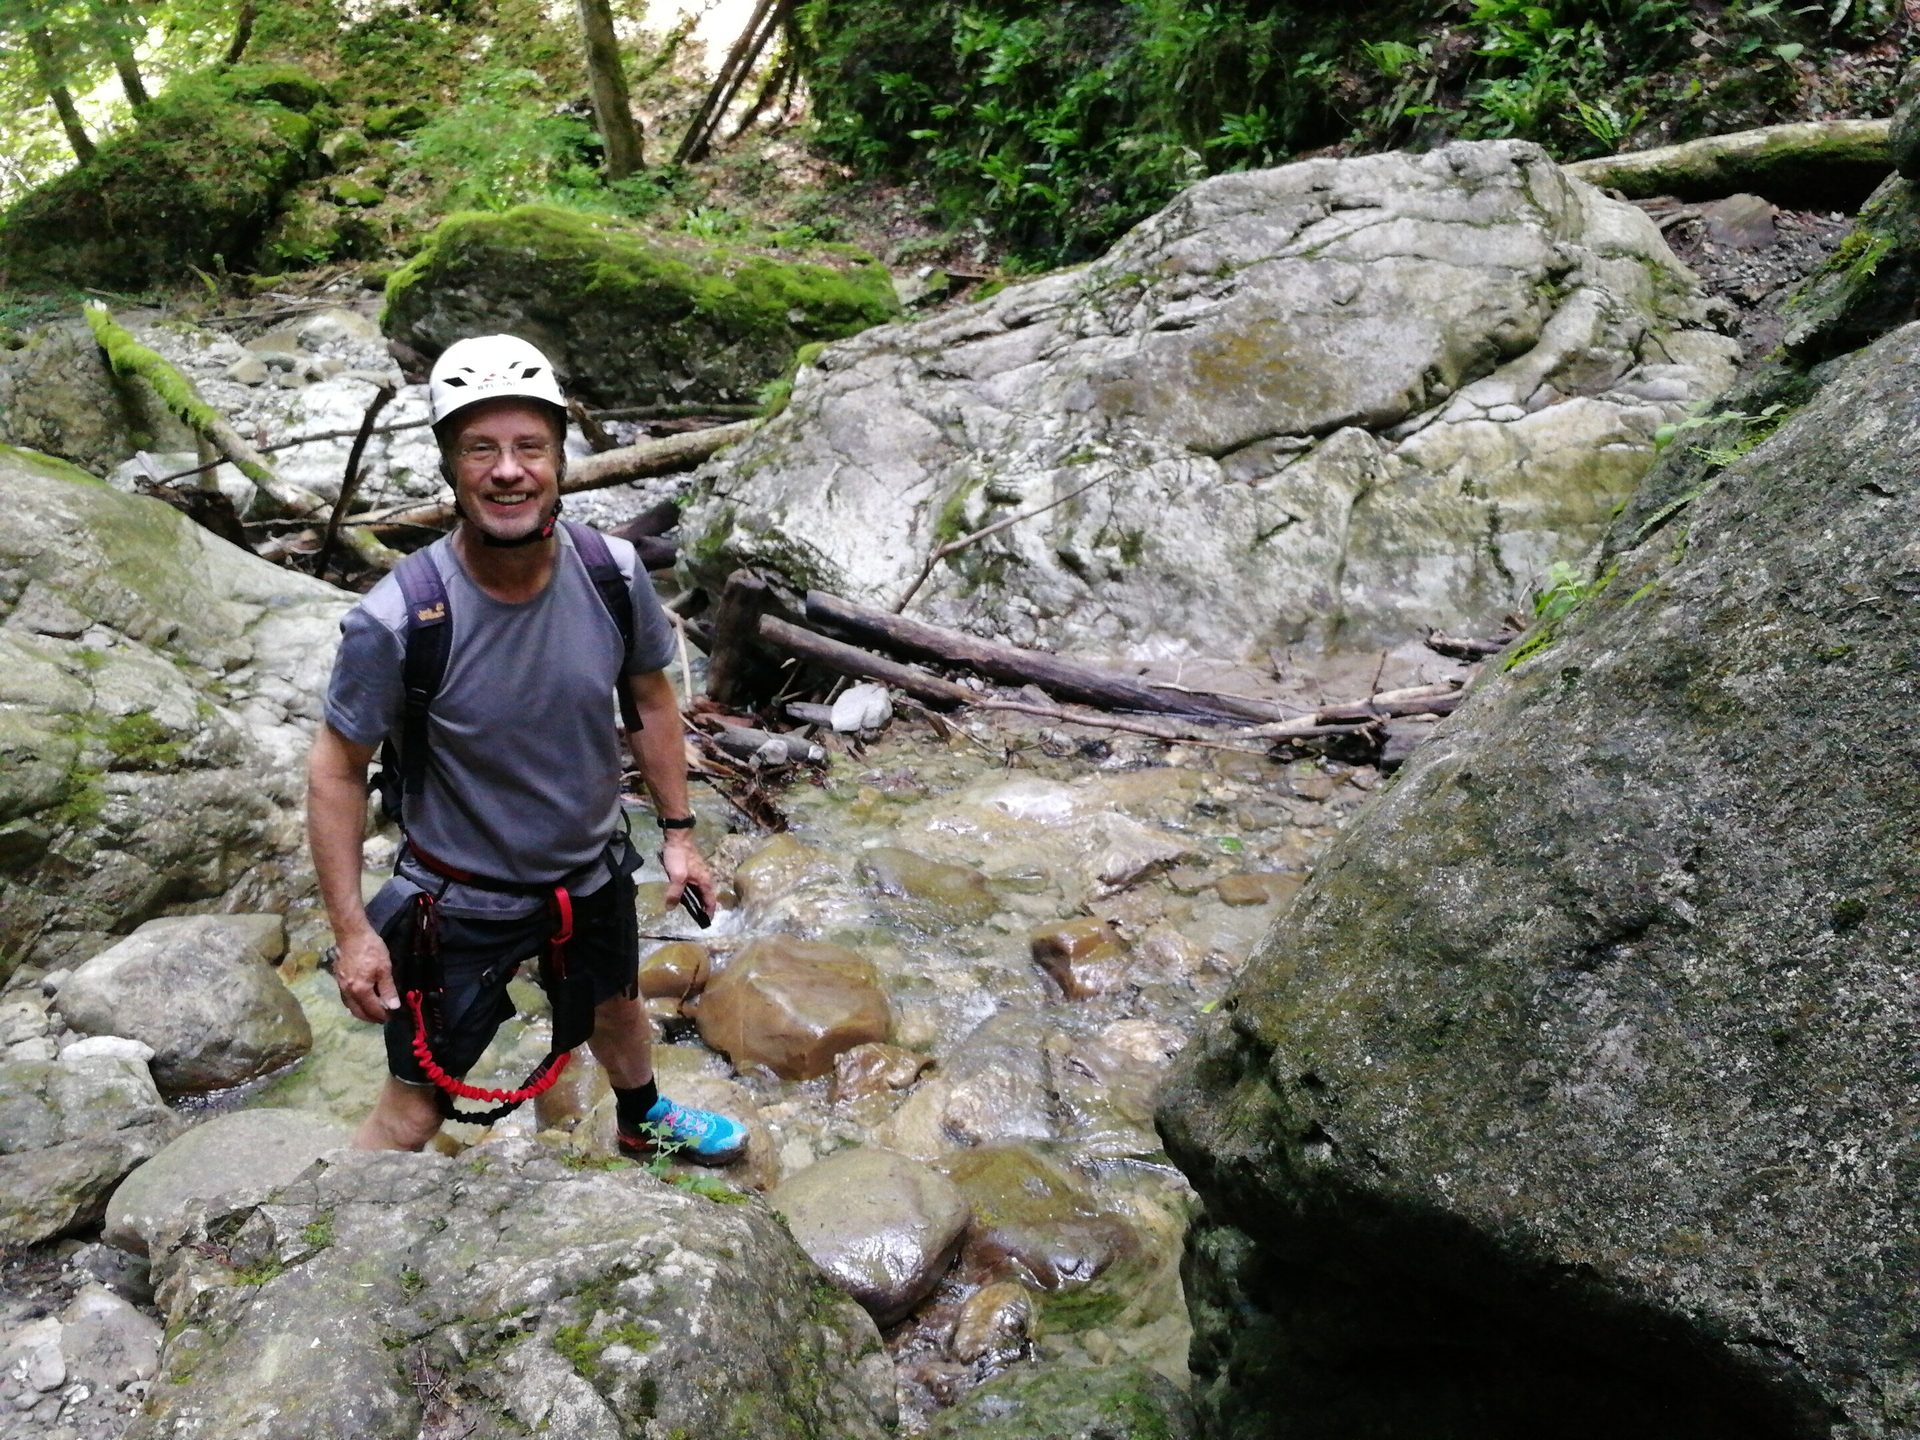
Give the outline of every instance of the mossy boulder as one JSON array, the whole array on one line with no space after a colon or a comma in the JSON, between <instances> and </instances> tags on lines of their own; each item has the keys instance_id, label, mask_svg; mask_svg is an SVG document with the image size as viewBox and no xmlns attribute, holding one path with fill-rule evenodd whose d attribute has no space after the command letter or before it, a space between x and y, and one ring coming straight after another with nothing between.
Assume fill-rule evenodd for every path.
<instances>
[{"instance_id":1,"label":"mossy boulder","mask_svg":"<svg viewBox=\"0 0 1920 1440\"><path fill-rule=\"evenodd\" d=\"M784 372L795 351L809 342L848 336L899 314L887 271L869 256L844 247L820 247L801 253L702 242L551 206L529 205L498 214L456 214L437 228L419 255L389 280L383 326L389 334L431 354L466 335L504 331L525 336L551 355L572 390L601 404L677 398L745 402Z\"/></svg>"},{"instance_id":2,"label":"mossy boulder","mask_svg":"<svg viewBox=\"0 0 1920 1440\"><path fill-rule=\"evenodd\" d=\"M926 1434L927 1440L1189 1440L1197 1434L1192 1407L1180 1387L1167 1377L1144 1366L1125 1364L1096 1366L1019 1366L972 1392L954 1409L938 1413Z\"/></svg>"},{"instance_id":3,"label":"mossy boulder","mask_svg":"<svg viewBox=\"0 0 1920 1440\"><path fill-rule=\"evenodd\" d=\"M354 211L309 194L299 194L268 228L259 250L258 265L264 273L305 269L341 259L367 258L376 252L379 238L373 227Z\"/></svg>"},{"instance_id":4,"label":"mossy boulder","mask_svg":"<svg viewBox=\"0 0 1920 1440\"><path fill-rule=\"evenodd\" d=\"M1891 165L1888 120L1842 119L1788 123L1708 137L1679 144L1580 161L1566 167L1571 175L1634 199L1668 195L1703 201L1738 193L1756 193L1786 207L1854 209L1881 180Z\"/></svg>"},{"instance_id":5,"label":"mossy boulder","mask_svg":"<svg viewBox=\"0 0 1920 1440\"><path fill-rule=\"evenodd\" d=\"M75 963L169 906L248 897L265 905L286 891L285 863L299 852L297 772L319 704L345 598L330 587L271 565L212 536L157 500L128 496L46 455L0 447L0 487L11 504L11 522L0 535L0 962L24 957L44 965Z\"/></svg>"},{"instance_id":6,"label":"mossy boulder","mask_svg":"<svg viewBox=\"0 0 1920 1440\"><path fill-rule=\"evenodd\" d=\"M1907 324L1859 353L1823 364L1824 385L1783 427L1617 538L1606 584L1505 670L1487 677L1346 832L1179 1063L1157 1116L1168 1149L1206 1205L1184 1267L1195 1325L1193 1366L1207 1432L1215 1437L1556 1436L1855 1440L1920 1432L1920 1269L1912 1263L1920 1171L1913 1163L1920 939L1913 922L1920 755L1911 721L1920 493L1920 324Z\"/></svg>"},{"instance_id":7,"label":"mossy boulder","mask_svg":"<svg viewBox=\"0 0 1920 1440\"><path fill-rule=\"evenodd\" d=\"M94 158L26 195L0 219L0 260L14 282L65 282L137 289L199 269L240 268L250 261L284 194L305 175L320 137L323 89L299 70L277 64L195 74L177 81L152 102L135 127L101 145Z\"/></svg>"}]
</instances>

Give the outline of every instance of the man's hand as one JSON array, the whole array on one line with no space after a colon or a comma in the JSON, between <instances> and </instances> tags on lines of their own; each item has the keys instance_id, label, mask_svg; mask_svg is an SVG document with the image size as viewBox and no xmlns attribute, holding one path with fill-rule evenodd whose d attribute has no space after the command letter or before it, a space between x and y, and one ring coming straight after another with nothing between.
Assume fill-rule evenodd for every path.
<instances>
[{"instance_id":1,"label":"man's hand","mask_svg":"<svg viewBox=\"0 0 1920 1440\"><path fill-rule=\"evenodd\" d=\"M669 911L678 904L684 889L691 885L700 896L709 915L718 913L718 890L706 862L694 843L691 830L675 830L666 832L661 859L668 880L663 906Z\"/></svg>"},{"instance_id":2,"label":"man's hand","mask_svg":"<svg viewBox=\"0 0 1920 1440\"><path fill-rule=\"evenodd\" d=\"M377 933L369 930L359 937L338 942L333 974L345 1006L358 1019L372 1023L384 1023L390 1012L398 1009L400 1004L394 980L390 956L386 946Z\"/></svg>"}]
</instances>

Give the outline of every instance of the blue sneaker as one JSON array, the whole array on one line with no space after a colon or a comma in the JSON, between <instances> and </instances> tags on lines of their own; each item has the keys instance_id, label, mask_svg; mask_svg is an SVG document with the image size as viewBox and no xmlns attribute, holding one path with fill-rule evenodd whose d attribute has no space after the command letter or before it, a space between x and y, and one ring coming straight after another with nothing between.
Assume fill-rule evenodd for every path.
<instances>
[{"instance_id":1,"label":"blue sneaker","mask_svg":"<svg viewBox=\"0 0 1920 1440\"><path fill-rule=\"evenodd\" d=\"M646 1160L658 1155L704 1165L718 1166L732 1163L744 1155L749 1138L745 1125L715 1112L675 1104L662 1095L645 1117L645 1130L638 1133L617 1126L617 1145L622 1155Z\"/></svg>"}]
</instances>

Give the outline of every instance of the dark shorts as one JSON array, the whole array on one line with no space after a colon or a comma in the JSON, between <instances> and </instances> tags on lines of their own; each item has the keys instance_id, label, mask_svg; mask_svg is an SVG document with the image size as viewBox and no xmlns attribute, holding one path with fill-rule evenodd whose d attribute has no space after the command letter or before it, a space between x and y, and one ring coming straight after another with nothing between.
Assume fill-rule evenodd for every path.
<instances>
[{"instance_id":1,"label":"dark shorts","mask_svg":"<svg viewBox=\"0 0 1920 1440\"><path fill-rule=\"evenodd\" d=\"M481 920L439 912L439 955L443 990L433 1051L436 1062L451 1076L465 1076L479 1059L501 1024L516 1013L507 989L523 962L540 957L555 926L546 908L523 918ZM565 951L569 972L590 988L592 1003L637 995L638 929L633 880L616 874L595 891L574 901L574 934ZM404 1003L387 1021L384 1034L390 1072L405 1083L430 1084L413 1052L415 1021ZM380 927L398 973L404 973L403 954L411 942L415 908L408 902Z\"/></svg>"}]
</instances>

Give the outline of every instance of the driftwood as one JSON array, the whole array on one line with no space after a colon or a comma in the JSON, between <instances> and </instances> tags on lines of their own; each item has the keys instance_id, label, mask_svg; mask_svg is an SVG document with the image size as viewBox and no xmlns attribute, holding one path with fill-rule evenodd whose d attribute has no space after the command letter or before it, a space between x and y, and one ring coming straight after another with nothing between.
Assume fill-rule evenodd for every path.
<instances>
[{"instance_id":1,"label":"driftwood","mask_svg":"<svg viewBox=\"0 0 1920 1440\"><path fill-rule=\"evenodd\" d=\"M1429 632L1424 642L1429 649L1447 657L1468 662L1476 662L1503 651L1519 636L1518 630L1491 637L1482 638L1449 636L1438 632Z\"/></svg>"},{"instance_id":2,"label":"driftwood","mask_svg":"<svg viewBox=\"0 0 1920 1440\"><path fill-rule=\"evenodd\" d=\"M94 335L115 374L148 385L165 406L229 461L289 516L319 523L329 518L332 508L323 498L278 477L261 453L201 396L185 375L115 322L105 304L90 302L83 308ZM389 569L400 557L369 532L349 532L347 542L366 564Z\"/></svg>"},{"instance_id":3,"label":"driftwood","mask_svg":"<svg viewBox=\"0 0 1920 1440\"><path fill-rule=\"evenodd\" d=\"M575 493L625 482L694 468L719 450L748 436L759 422L745 421L648 441L580 459L570 464L559 488L562 494ZM360 527L444 528L455 520L454 503L449 500L413 505L356 517L347 524Z\"/></svg>"},{"instance_id":4,"label":"driftwood","mask_svg":"<svg viewBox=\"0 0 1920 1440\"><path fill-rule=\"evenodd\" d=\"M1565 167L1569 175L1638 200L1667 194L1695 202L1750 191L1789 208L1841 208L1852 212L1891 169L1890 120L1809 121L1777 125L1647 150L1580 161Z\"/></svg>"},{"instance_id":5,"label":"driftwood","mask_svg":"<svg viewBox=\"0 0 1920 1440\"><path fill-rule=\"evenodd\" d=\"M807 619L865 643L877 644L893 651L962 666L995 681L1015 685L1034 684L1059 700L1089 704L1102 708L1220 720L1274 721L1291 717L1289 712L1269 702L1196 691L1171 689L1049 654L992 643L910 618L871 609L823 592L809 591L805 603Z\"/></svg>"},{"instance_id":6,"label":"driftwood","mask_svg":"<svg viewBox=\"0 0 1920 1440\"><path fill-rule=\"evenodd\" d=\"M1208 733L1152 719L1063 706L1048 701L995 696L808 630L770 614L760 614L755 629L759 641L849 677L880 681L938 709L969 708L1025 714L1054 721L1127 731L1177 743L1214 744L1235 741L1302 741L1378 732L1389 719L1415 715L1443 716L1459 704L1460 691L1450 683L1380 692L1358 702L1324 706L1312 712L1269 723ZM1188 713L1184 718L1198 720L1205 718Z\"/></svg>"}]
</instances>

